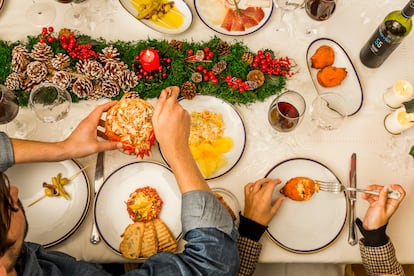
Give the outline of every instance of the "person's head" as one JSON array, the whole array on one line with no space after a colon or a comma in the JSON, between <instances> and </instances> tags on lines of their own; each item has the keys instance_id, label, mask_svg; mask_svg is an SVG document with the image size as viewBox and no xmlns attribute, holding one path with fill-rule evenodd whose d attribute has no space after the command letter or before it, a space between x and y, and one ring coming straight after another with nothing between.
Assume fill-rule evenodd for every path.
<instances>
[{"instance_id":1,"label":"person's head","mask_svg":"<svg viewBox=\"0 0 414 276\"><path fill-rule=\"evenodd\" d=\"M20 253L21 249L28 230L27 222L23 207L18 197L18 188L10 185L9 181L6 175L0 172L0 265L4 266L7 270L13 267Z\"/></svg>"}]
</instances>

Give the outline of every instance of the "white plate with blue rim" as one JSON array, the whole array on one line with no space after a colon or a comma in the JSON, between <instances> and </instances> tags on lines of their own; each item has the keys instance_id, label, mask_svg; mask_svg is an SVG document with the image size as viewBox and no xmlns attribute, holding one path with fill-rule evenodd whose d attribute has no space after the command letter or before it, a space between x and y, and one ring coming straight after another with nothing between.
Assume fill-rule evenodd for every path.
<instances>
[{"instance_id":1,"label":"white plate with blue rim","mask_svg":"<svg viewBox=\"0 0 414 276\"><path fill-rule=\"evenodd\" d=\"M67 200L61 196L57 197L46 197L29 207L29 205L44 195L43 182L51 183L51 178L62 172L62 177L68 178L77 173L81 170L80 165L73 160L67 160L59 162L17 164L7 170L6 174L9 178L10 184L19 188L19 197L25 210L27 219L29 226L27 236L25 240L41 244L46 248L57 244L65 240L73 234L80 226L84 220L88 212L91 201L91 193L89 180L83 171L64 187L72 199Z\"/></svg>"},{"instance_id":2,"label":"white plate with blue rim","mask_svg":"<svg viewBox=\"0 0 414 276\"><path fill-rule=\"evenodd\" d=\"M184 0L174 0L174 8L170 10L166 16L168 16L174 20L180 20L181 24L177 23L172 25L169 21L164 19L160 17L154 21L150 19L138 19L137 17L139 13L137 6L137 0L119 0L123 8L134 17L139 21L148 27L158 32L171 35L178 34L185 32L190 26L193 20L193 16L190 8Z\"/></svg>"},{"instance_id":3,"label":"white plate with blue rim","mask_svg":"<svg viewBox=\"0 0 414 276\"><path fill-rule=\"evenodd\" d=\"M347 217L348 203L345 192L339 193L332 193L319 191L313 194L310 200L304 201L297 201L286 198L279 209L275 218L270 222L265 234L272 242L290 252L306 254L318 252L328 247L335 242L343 230ZM282 181L276 188L274 192L274 198L280 196L280 190L289 179L300 176L320 180L341 182L332 170L322 163L312 159L304 158L292 158L283 161L275 165L265 176L271 178L278 178Z\"/></svg>"},{"instance_id":4,"label":"white plate with blue rim","mask_svg":"<svg viewBox=\"0 0 414 276\"><path fill-rule=\"evenodd\" d=\"M136 189L148 186L156 189L163 202L163 205L159 217L168 227L173 235L178 240L181 236L182 231L181 220L181 195L174 175L170 169L164 165L156 162L148 161L139 161L123 165L115 170L107 177L97 193L94 209L95 222L99 233L106 245L116 253L121 255L119 248L122 238L121 236L128 225L134 223L128 213L126 203L130 196Z\"/></svg>"},{"instance_id":5,"label":"white plate with blue rim","mask_svg":"<svg viewBox=\"0 0 414 276\"><path fill-rule=\"evenodd\" d=\"M262 28L268 21L273 11L273 0L262 0L258 1L248 0L194 0L194 4L197 14L206 26L219 33L232 36L241 36L250 34L255 32Z\"/></svg>"},{"instance_id":6,"label":"white plate with blue rim","mask_svg":"<svg viewBox=\"0 0 414 276\"><path fill-rule=\"evenodd\" d=\"M361 109L364 98L363 90L359 76L353 63L350 57L342 46L335 41L329 38L320 38L313 41L308 47L306 57L309 72L313 83L316 89L319 94L329 92L340 94L345 100L345 108L347 116L351 116L357 113ZM317 74L319 69L312 68L311 58L315 53L319 47L324 46L322 45L330 46L333 50L335 54L334 62L332 66L344 68L347 70L347 75L340 85L333 87L324 87L320 85L317 79Z\"/></svg>"}]
</instances>

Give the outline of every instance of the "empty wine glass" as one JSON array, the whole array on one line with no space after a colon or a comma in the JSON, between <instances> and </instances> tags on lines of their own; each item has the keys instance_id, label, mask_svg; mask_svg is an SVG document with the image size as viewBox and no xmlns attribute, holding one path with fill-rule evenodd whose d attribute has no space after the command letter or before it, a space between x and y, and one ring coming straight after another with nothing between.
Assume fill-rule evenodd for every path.
<instances>
[{"instance_id":1,"label":"empty wine glass","mask_svg":"<svg viewBox=\"0 0 414 276\"><path fill-rule=\"evenodd\" d=\"M78 3L86 1L84 0L55 0L61 3L70 3L70 7L64 14L64 20L65 24L73 28L77 28L81 27L85 22L86 24L86 17L85 10L87 9L81 9L80 7L76 7L72 4L74 3Z\"/></svg>"},{"instance_id":2,"label":"empty wine glass","mask_svg":"<svg viewBox=\"0 0 414 276\"><path fill-rule=\"evenodd\" d=\"M277 22L276 30L279 31L286 31L290 28L292 28L292 26L288 26L287 24L284 24L283 20L287 12L291 12L301 7L303 7L304 1L305 0L275 0L275 4L278 10L279 10L279 14ZM284 25L286 26L284 28L283 24Z\"/></svg>"},{"instance_id":3,"label":"empty wine glass","mask_svg":"<svg viewBox=\"0 0 414 276\"><path fill-rule=\"evenodd\" d=\"M26 15L30 23L37 27L39 27L50 26L53 22L56 16L56 8L51 4L42 2L38 2L34 0L32 2L32 3L27 10Z\"/></svg>"},{"instance_id":4,"label":"empty wine glass","mask_svg":"<svg viewBox=\"0 0 414 276\"><path fill-rule=\"evenodd\" d=\"M316 125L318 127L325 130L333 130L338 128L344 121L347 116L345 106L345 98L341 95L336 93L326 92L328 93L319 94L313 101L309 109L311 119Z\"/></svg>"},{"instance_id":5,"label":"empty wine glass","mask_svg":"<svg viewBox=\"0 0 414 276\"><path fill-rule=\"evenodd\" d=\"M19 104L16 95L9 89L5 85L0 85L0 124L6 124L6 131L10 137L21 138L26 138L30 136L34 131L36 127L36 123L26 117L22 116L18 120L16 117L19 112Z\"/></svg>"},{"instance_id":6,"label":"empty wine glass","mask_svg":"<svg viewBox=\"0 0 414 276\"><path fill-rule=\"evenodd\" d=\"M30 94L29 99L29 105L36 115L42 122L49 123L54 123L59 121L66 117L70 110L72 100L69 92L62 88L51 83L46 82L41 84L34 88Z\"/></svg>"}]
</instances>

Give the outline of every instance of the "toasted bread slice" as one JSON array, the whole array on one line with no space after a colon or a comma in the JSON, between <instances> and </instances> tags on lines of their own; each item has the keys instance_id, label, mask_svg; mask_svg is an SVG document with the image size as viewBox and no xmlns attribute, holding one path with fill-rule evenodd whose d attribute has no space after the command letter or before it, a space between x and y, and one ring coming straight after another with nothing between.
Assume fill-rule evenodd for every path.
<instances>
[{"instance_id":1,"label":"toasted bread slice","mask_svg":"<svg viewBox=\"0 0 414 276\"><path fill-rule=\"evenodd\" d=\"M163 251L174 252L176 251L178 246L178 242L177 241L168 228L162 220L158 218L154 220L154 224L158 241L158 251Z\"/></svg>"},{"instance_id":2,"label":"toasted bread slice","mask_svg":"<svg viewBox=\"0 0 414 276\"><path fill-rule=\"evenodd\" d=\"M145 223L139 222L128 225L122 235L123 239L120 244L119 248L122 255L127 258L132 259L137 259L140 257L142 245L142 242L144 234L144 227Z\"/></svg>"},{"instance_id":3,"label":"toasted bread slice","mask_svg":"<svg viewBox=\"0 0 414 276\"><path fill-rule=\"evenodd\" d=\"M145 228L142 242L141 255L143 257L149 257L157 253L158 247L158 242L155 228L154 223L151 219L151 221L145 223Z\"/></svg>"}]
</instances>

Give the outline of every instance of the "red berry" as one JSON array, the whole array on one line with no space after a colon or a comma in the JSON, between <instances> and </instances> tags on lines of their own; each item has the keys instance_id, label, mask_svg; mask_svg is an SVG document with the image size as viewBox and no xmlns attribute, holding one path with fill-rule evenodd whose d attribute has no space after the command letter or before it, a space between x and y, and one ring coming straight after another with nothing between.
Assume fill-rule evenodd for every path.
<instances>
[{"instance_id":1,"label":"red berry","mask_svg":"<svg viewBox=\"0 0 414 276\"><path fill-rule=\"evenodd\" d=\"M262 50L258 50L257 54L260 56L263 54Z\"/></svg>"},{"instance_id":2,"label":"red berry","mask_svg":"<svg viewBox=\"0 0 414 276\"><path fill-rule=\"evenodd\" d=\"M45 35L49 32L48 31L46 27L43 27L42 30L42 34Z\"/></svg>"},{"instance_id":3,"label":"red berry","mask_svg":"<svg viewBox=\"0 0 414 276\"><path fill-rule=\"evenodd\" d=\"M211 50L207 47L205 47L204 50L205 53L209 53L210 51Z\"/></svg>"},{"instance_id":4,"label":"red berry","mask_svg":"<svg viewBox=\"0 0 414 276\"><path fill-rule=\"evenodd\" d=\"M232 77L231 75L227 75L225 79L228 81L230 81Z\"/></svg>"},{"instance_id":5,"label":"red berry","mask_svg":"<svg viewBox=\"0 0 414 276\"><path fill-rule=\"evenodd\" d=\"M163 73L162 76L163 79L166 79L167 78L167 74L165 73Z\"/></svg>"},{"instance_id":6,"label":"red berry","mask_svg":"<svg viewBox=\"0 0 414 276\"><path fill-rule=\"evenodd\" d=\"M53 43L54 41L54 37L52 36L48 36L47 39L49 43Z\"/></svg>"},{"instance_id":7,"label":"red berry","mask_svg":"<svg viewBox=\"0 0 414 276\"><path fill-rule=\"evenodd\" d=\"M51 26L50 27L49 25L48 30L51 34L54 30L55 29Z\"/></svg>"},{"instance_id":8,"label":"red berry","mask_svg":"<svg viewBox=\"0 0 414 276\"><path fill-rule=\"evenodd\" d=\"M246 90L242 87L240 87L239 90L239 92L244 92Z\"/></svg>"},{"instance_id":9,"label":"red berry","mask_svg":"<svg viewBox=\"0 0 414 276\"><path fill-rule=\"evenodd\" d=\"M188 56L191 56L193 54L193 50L191 49L189 49L188 52Z\"/></svg>"},{"instance_id":10,"label":"red berry","mask_svg":"<svg viewBox=\"0 0 414 276\"><path fill-rule=\"evenodd\" d=\"M196 65L196 69L199 71L203 71L203 69L204 69L202 65L198 65L197 67Z\"/></svg>"},{"instance_id":11,"label":"red berry","mask_svg":"<svg viewBox=\"0 0 414 276\"><path fill-rule=\"evenodd\" d=\"M209 80L209 76L208 75L204 75L203 78L204 81L208 81Z\"/></svg>"},{"instance_id":12,"label":"red berry","mask_svg":"<svg viewBox=\"0 0 414 276\"><path fill-rule=\"evenodd\" d=\"M45 43L46 40L45 37L40 37L39 40L39 42L44 43Z\"/></svg>"},{"instance_id":13,"label":"red berry","mask_svg":"<svg viewBox=\"0 0 414 276\"><path fill-rule=\"evenodd\" d=\"M211 80L214 84L218 84L218 80L217 79L213 79Z\"/></svg>"}]
</instances>

